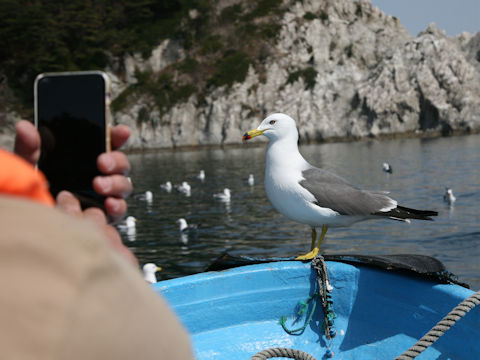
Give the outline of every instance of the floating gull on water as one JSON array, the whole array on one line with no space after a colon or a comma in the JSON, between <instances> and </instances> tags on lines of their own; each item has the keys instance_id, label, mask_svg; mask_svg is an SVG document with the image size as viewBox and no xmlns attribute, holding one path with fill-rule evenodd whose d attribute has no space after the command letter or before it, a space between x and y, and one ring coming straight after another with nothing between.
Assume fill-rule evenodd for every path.
<instances>
[{"instance_id":1,"label":"floating gull on water","mask_svg":"<svg viewBox=\"0 0 480 360\"><path fill-rule=\"evenodd\" d=\"M136 239L136 224L137 220L136 218L132 216L128 216L123 223L118 224L117 227L120 232L127 235L128 240L131 241L135 241Z\"/></svg>"},{"instance_id":2,"label":"floating gull on water","mask_svg":"<svg viewBox=\"0 0 480 360\"><path fill-rule=\"evenodd\" d=\"M248 181L246 181L249 186L254 186L255 183L254 176L253 174L249 174L249 176L247 180Z\"/></svg>"},{"instance_id":3,"label":"floating gull on water","mask_svg":"<svg viewBox=\"0 0 480 360\"><path fill-rule=\"evenodd\" d=\"M205 179L205 174L204 170L200 170L199 174L195 177L199 180L204 181Z\"/></svg>"},{"instance_id":4,"label":"floating gull on water","mask_svg":"<svg viewBox=\"0 0 480 360\"><path fill-rule=\"evenodd\" d=\"M264 184L267 196L275 209L291 220L311 226L312 230L312 243L310 252L297 258L302 260L311 259L318 254L320 245L329 227L349 226L360 221L383 218L406 221L410 219L431 220L430 216L436 216L438 212L411 209L397 205L396 201L387 196L386 192L362 190L350 184L343 178L335 174L311 165L303 158L298 149L298 133L295 122L292 118L284 114L272 114L262 121L258 128L245 133L242 139L247 140L260 135L265 135L270 140L266 155L266 164ZM322 227L320 238L316 242L316 231L318 227Z\"/></svg>"},{"instance_id":5,"label":"floating gull on water","mask_svg":"<svg viewBox=\"0 0 480 360\"><path fill-rule=\"evenodd\" d=\"M151 191L147 190L147 191L140 193L136 193L132 195L135 199L144 201L148 202L152 202L153 200L153 194Z\"/></svg>"},{"instance_id":6,"label":"floating gull on water","mask_svg":"<svg viewBox=\"0 0 480 360\"><path fill-rule=\"evenodd\" d=\"M153 200L153 193L150 191L146 191L145 194L145 200L148 202L152 202Z\"/></svg>"},{"instance_id":7,"label":"floating gull on water","mask_svg":"<svg viewBox=\"0 0 480 360\"><path fill-rule=\"evenodd\" d=\"M122 230L126 230L131 229L135 230L136 229L136 225L137 219L133 216L128 216L125 220L123 224L118 224L119 229Z\"/></svg>"},{"instance_id":8,"label":"floating gull on water","mask_svg":"<svg viewBox=\"0 0 480 360\"><path fill-rule=\"evenodd\" d=\"M187 196L190 196L191 194L191 186L185 181L184 181L179 185L178 185L175 187L176 191L177 191Z\"/></svg>"},{"instance_id":9,"label":"floating gull on water","mask_svg":"<svg viewBox=\"0 0 480 360\"><path fill-rule=\"evenodd\" d=\"M190 235L191 236L196 237L197 235L197 230L200 225L201 224L188 224L186 220L183 218L181 218L176 221L179 225L180 238L181 242L185 244L188 243Z\"/></svg>"},{"instance_id":10,"label":"floating gull on water","mask_svg":"<svg viewBox=\"0 0 480 360\"><path fill-rule=\"evenodd\" d=\"M165 184L161 184L160 187L162 189L170 193L171 192L173 187L172 186L171 182L169 181L168 180Z\"/></svg>"},{"instance_id":11,"label":"floating gull on water","mask_svg":"<svg viewBox=\"0 0 480 360\"><path fill-rule=\"evenodd\" d=\"M157 282L156 274L156 272L161 271L162 271L162 268L153 263L148 263L144 265L142 269L143 269L144 278L148 283L153 284Z\"/></svg>"},{"instance_id":12,"label":"floating gull on water","mask_svg":"<svg viewBox=\"0 0 480 360\"><path fill-rule=\"evenodd\" d=\"M446 189L445 193L443 197L444 201L450 205L451 205L456 201L456 197L453 194L453 192L451 188L446 188Z\"/></svg>"},{"instance_id":13,"label":"floating gull on water","mask_svg":"<svg viewBox=\"0 0 480 360\"><path fill-rule=\"evenodd\" d=\"M226 188L225 188L223 192L221 193L214 194L213 197L218 200L226 202L229 202L231 198L231 193L230 189Z\"/></svg>"},{"instance_id":14,"label":"floating gull on water","mask_svg":"<svg viewBox=\"0 0 480 360\"><path fill-rule=\"evenodd\" d=\"M189 225L185 219L184 218L180 218L176 221L179 225L179 231L182 233L187 233L191 231L195 231L198 229L199 225L200 224L195 224Z\"/></svg>"},{"instance_id":15,"label":"floating gull on water","mask_svg":"<svg viewBox=\"0 0 480 360\"><path fill-rule=\"evenodd\" d=\"M387 173L393 173L393 169L391 165L388 163L384 162L382 166L383 171Z\"/></svg>"}]
</instances>

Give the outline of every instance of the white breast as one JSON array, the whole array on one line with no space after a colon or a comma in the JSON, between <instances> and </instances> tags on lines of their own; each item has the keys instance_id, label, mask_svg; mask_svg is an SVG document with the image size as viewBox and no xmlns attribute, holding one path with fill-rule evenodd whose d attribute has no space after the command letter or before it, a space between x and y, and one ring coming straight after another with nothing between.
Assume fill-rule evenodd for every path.
<instances>
[{"instance_id":1,"label":"white breast","mask_svg":"<svg viewBox=\"0 0 480 360\"><path fill-rule=\"evenodd\" d=\"M287 144L278 141L270 144L267 152L267 156L265 176L265 188L267 196L275 209L288 218L294 221L316 227L326 225L334 227L341 226L348 226L358 221L365 220L365 217L349 216L340 215L339 213L329 208L325 208L315 205L316 198L306 189L298 183L303 179L302 172L311 167L305 159L300 154L296 145L292 147Z\"/></svg>"},{"instance_id":2,"label":"white breast","mask_svg":"<svg viewBox=\"0 0 480 360\"><path fill-rule=\"evenodd\" d=\"M285 216L294 221L314 226L321 226L333 218L339 214L330 209L320 207L313 204L315 200L312 194L299 185L297 181L292 181L291 179L279 178L272 180L266 176L265 181L265 187L267 196L275 209Z\"/></svg>"},{"instance_id":3,"label":"white breast","mask_svg":"<svg viewBox=\"0 0 480 360\"><path fill-rule=\"evenodd\" d=\"M298 183L303 179L302 172L310 166L304 159L298 151L295 144L295 149L289 148L280 142L271 143L267 152L266 170L265 175L265 188L267 196L275 209L285 216L292 220L312 226L320 226L330 221L338 215L338 213L330 209L320 207L313 204L315 197Z\"/></svg>"}]
</instances>

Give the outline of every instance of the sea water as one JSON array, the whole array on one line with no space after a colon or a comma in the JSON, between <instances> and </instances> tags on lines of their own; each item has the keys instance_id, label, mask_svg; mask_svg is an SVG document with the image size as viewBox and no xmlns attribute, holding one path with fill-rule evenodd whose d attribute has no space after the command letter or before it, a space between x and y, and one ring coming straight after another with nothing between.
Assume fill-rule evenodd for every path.
<instances>
[{"instance_id":1,"label":"sea water","mask_svg":"<svg viewBox=\"0 0 480 360\"><path fill-rule=\"evenodd\" d=\"M224 253L264 258L273 257L289 257L309 252L311 228L287 219L273 209L266 197L263 184L266 144L257 143L233 148L167 151L128 155L132 165L131 177L135 192L153 191L153 202L148 202L132 197L128 198L129 213L138 219L135 232L122 233L123 242L136 254L141 264L153 261L164 269L157 277L164 279L182 276L202 271L214 260ZM480 290L480 135L422 139L371 140L347 143L329 143L300 146L300 151L311 164L337 173L362 189L390 191L390 196L406 207L439 211L435 221L414 221L410 223L388 220L361 222L347 228L330 228L321 247L322 252L328 254L419 254L432 256L442 261L448 270L458 276L459 280L470 284L473 290ZM191 186L190 197L173 190L170 194L159 187L167 181L178 184L186 180ZM198 231L181 236L176 220L184 217L189 224L200 224ZM232 194L230 203L214 199L213 194L221 192L228 187ZM444 202L443 197L446 187L451 188L457 199L452 206ZM381 165L386 161L394 168L391 174L384 172ZM248 174L254 174L255 183L252 187L247 184ZM204 182L195 177L203 168L206 176Z\"/></svg>"}]
</instances>

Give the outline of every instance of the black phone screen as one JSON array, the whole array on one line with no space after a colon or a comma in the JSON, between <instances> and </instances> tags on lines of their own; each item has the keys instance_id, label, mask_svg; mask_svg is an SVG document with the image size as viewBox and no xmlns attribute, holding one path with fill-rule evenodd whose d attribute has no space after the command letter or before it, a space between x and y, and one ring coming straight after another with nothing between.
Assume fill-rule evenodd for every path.
<instances>
[{"instance_id":1,"label":"black phone screen","mask_svg":"<svg viewBox=\"0 0 480 360\"><path fill-rule=\"evenodd\" d=\"M95 193L92 184L93 178L100 174L97 168L96 162L98 155L106 151L106 112L105 95L106 87L105 80L102 75L94 73L87 74L48 75L38 78L36 86L36 95L37 127L41 137L41 152L38 167L47 177L52 195L56 196L61 190L67 190L75 194L80 200L84 208L90 206L98 206L103 207L104 198Z\"/></svg>"}]
</instances>

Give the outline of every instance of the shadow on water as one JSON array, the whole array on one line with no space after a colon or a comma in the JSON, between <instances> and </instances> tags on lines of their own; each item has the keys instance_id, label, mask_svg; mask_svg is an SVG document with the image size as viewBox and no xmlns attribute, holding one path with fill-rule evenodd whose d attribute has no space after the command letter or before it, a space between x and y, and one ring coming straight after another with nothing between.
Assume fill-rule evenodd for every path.
<instances>
[{"instance_id":1,"label":"shadow on water","mask_svg":"<svg viewBox=\"0 0 480 360\"><path fill-rule=\"evenodd\" d=\"M165 152L128 155L132 165L131 177L136 192L150 190L155 195L151 204L132 198L128 199L129 213L138 219L135 236L122 234L125 244L131 248L142 263L155 261L165 269L158 277L164 279L182 276L202 271L211 262L226 251L236 255L263 257L286 257L306 252L310 244L310 230L307 226L290 221L275 211L266 197L263 185L266 147L242 147L230 149L207 149L195 151ZM349 228L331 228L322 246L325 253L397 254L412 253L435 256L463 281L471 284L473 289L480 289L480 237L478 204L480 200L480 135L423 140L412 139L307 145L301 146L300 150L306 159L313 164L335 172L362 188L373 190L385 190L403 206L440 211L434 222L417 221L410 224L387 220L358 223ZM177 220L184 217L189 223L200 224L196 237L185 241L181 239ZM175 184L187 181L192 188L190 197L174 192L168 193L159 187L168 180ZM215 200L213 194L221 192L226 186L232 191L232 198L228 204ZM451 187L457 199L452 207L443 202L444 187ZM393 174L382 172L382 162L389 162L393 168ZM251 172L255 178L255 186L250 186L245 182ZM202 168L207 176L204 181L197 180L196 176Z\"/></svg>"}]
</instances>

